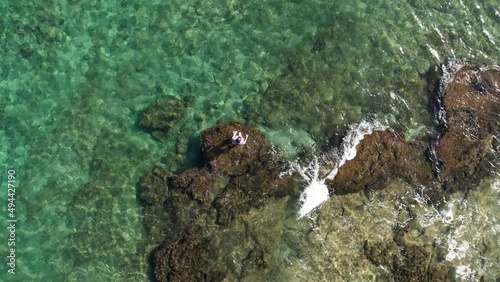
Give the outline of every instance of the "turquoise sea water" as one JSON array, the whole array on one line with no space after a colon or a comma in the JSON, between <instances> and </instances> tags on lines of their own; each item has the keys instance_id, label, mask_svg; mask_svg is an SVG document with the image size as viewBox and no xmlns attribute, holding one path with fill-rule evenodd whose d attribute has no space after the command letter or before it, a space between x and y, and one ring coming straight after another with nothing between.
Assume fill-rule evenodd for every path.
<instances>
[{"instance_id":1,"label":"turquoise sea water","mask_svg":"<svg viewBox=\"0 0 500 282\"><path fill-rule=\"evenodd\" d=\"M1 1L0 6L0 134L1 202L0 255L0 281L147 281L148 253L154 246L147 245L136 188L139 178L161 160L174 173L193 163L193 154L180 149L196 139L200 131L221 121L235 120L253 125L264 131L271 142L281 148L292 158L314 146L324 147L333 129L346 127L367 118L375 118L406 133L409 138L418 138L430 123L422 75L432 65L454 57L498 65L500 58L500 12L497 1L457 1L448 3L440 1L290 1L47 1ZM171 97L192 97L193 103L164 142L157 142L136 126L140 112L156 98ZM7 172L10 168L16 171L16 275L7 275ZM489 213L500 212L497 205Z\"/></svg>"}]
</instances>

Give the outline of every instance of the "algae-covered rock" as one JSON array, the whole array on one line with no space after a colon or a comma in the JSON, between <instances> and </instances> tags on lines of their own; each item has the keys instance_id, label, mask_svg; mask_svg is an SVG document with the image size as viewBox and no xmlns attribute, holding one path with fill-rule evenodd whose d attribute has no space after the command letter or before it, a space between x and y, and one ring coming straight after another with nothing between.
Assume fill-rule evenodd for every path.
<instances>
[{"instance_id":1,"label":"algae-covered rock","mask_svg":"<svg viewBox=\"0 0 500 282\"><path fill-rule=\"evenodd\" d=\"M247 211L252 207L257 208L263 206L271 197L283 197L292 194L299 189L298 182L289 176L281 178L278 170L265 169L252 174L247 174L235 177L232 181L215 201L215 206L218 212L217 223L223 225L229 225L236 216Z\"/></svg>"},{"instance_id":2,"label":"algae-covered rock","mask_svg":"<svg viewBox=\"0 0 500 282\"><path fill-rule=\"evenodd\" d=\"M500 109L500 70L496 67L481 65L474 65L459 61L453 61L448 63L437 66L430 71L430 80L431 100L434 110L436 123L438 127L438 136L432 144L433 159L436 173L446 189L452 191L461 190L465 191L485 177L491 174L499 159L500 142L498 140L500 129L499 115Z\"/></svg>"},{"instance_id":3,"label":"algae-covered rock","mask_svg":"<svg viewBox=\"0 0 500 282\"><path fill-rule=\"evenodd\" d=\"M434 253L421 246L414 244L408 244L398 245L395 241L390 240L386 241L372 242L366 241L364 247L364 252L367 259L377 266L382 267L390 272L394 281L410 281L414 282L427 281L450 281L450 274L451 267L448 263L438 260Z\"/></svg>"},{"instance_id":4,"label":"algae-covered rock","mask_svg":"<svg viewBox=\"0 0 500 282\"><path fill-rule=\"evenodd\" d=\"M400 178L417 187L425 187L422 191L428 199L435 203L442 200L446 191L451 192L468 189L475 186L482 179L491 174L499 163L500 144L498 134L500 127L498 116L500 109L500 89L500 72L498 68L485 66L474 66L470 64L457 61L435 67L430 73L431 105L434 109L437 133L430 145L420 141L409 142L403 139L401 135L393 132L375 132L367 136L357 145L357 156L340 167L335 178L325 182L331 191L336 194L345 194L384 188L387 178Z\"/></svg>"},{"instance_id":5,"label":"algae-covered rock","mask_svg":"<svg viewBox=\"0 0 500 282\"><path fill-rule=\"evenodd\" d=\"M299 189L299 181L292 175L281 176L286 163L272 146L268 144L262 133L255 129L238 123L227 123L204 130L201 134L200 140L203 165L168 177L169 196L162 202L147 192L147 198L152 204L145 210L151 214L146 217L147 229L155 233L150 236L155 243L160 234L167 234L162 245L155 253L155 276L158 281L218 281L224 278L227 273L231 274L230 281L247 274L253 277L261 277L258 273L266 269L280 240L271 237L278 235L273 229L280 227L276 223L277 218L282 218L286 210L284 205ZM164 181L163 175L157 171L145 176L142 185L148 188ZM231 144L230 139L235 130L249 135L248 142L243 146ZM259 217L254 216L270 206L279 205L279 210L272 212L273 216ZM145 191L152 192L160 190L150 189ZM165 219L160 220L162 211Z\"/></svg>"},{"instance_id":6,"label":"algae-covered rock","mask_svg":"<svg viewBox=\"0 0 500 282\"><path fill-rule=\"evenodd\" d=\"M190 231L180 240L174 243L168 244L164 244L157 249L154 256L155 264L154 272L157 281L166 282L209 281L213 282L222 281L225 277L224 272L216 268L214 262L208 256L207 251L209 247L209 243L196 231Z\"/></svg>"},{"instance_id":7,"label":"algae-covered rock","mask_svg":"<svg viewBox=\"0 0 500 282\"><path fill-rule=\"evenodd\" d=\"M186 110L186 101L174 98L164 98L156 101L147 107L142 114L139 121L139 125L152 133L153 136L158 139L163 139L168 132L184 114Z\"/></svg>"},{"instance_id":8,"label":"algae-covered rock","mask_svg":"<svg viewBox=\"0 0 500 282\"><path fill-rule=\"evenodd\" d=\"M241 175L248 172L252 169L256 170L260 167L270 165L276 159L273 155L272 147L265 140L264 135L259 131L253 128L244 126L238 123L228 123L204 130L200 136L200 143L202 152L210 170L214 172L230 175ZM238 146L232 145L230 141L234 130L241 132L244 136L248 134L248 140L244 146Z\"/></svg>"},{"instance_id":9,"label":"algae-covered rock","mask_svg":"<svg viewBox=\"0 0 500 282\"><path fill-rule=\"evenodd\" d=\"M369 260L376 266L382 266L387 267L388 265L392 271L393 268L393 263L396 256L398 255L399 251L396 244L393 244L385 242L371 242L367 240L364 244L363 250L366 257Z\"/></svg>"},{"instance_id":10,"label":"algae-covered rock","mask_svg":"<svg viewBox=\"0 0 500 282\"><path fill-rule=\"evenodd\" d=\"M339 168L338 172L334 179L325 182L332 192L339 195L358 192L366 189L373 190L384 188L388 178L400 178L405 180L411 184L424 185L429 185L433 179L433 176L430 164L424 155L425 143L419 142L406 142L401 135L391 131L378 131L364 137L365 138L356 146L357 154L355 158L347 162Z\"/></svg>"},{"instance_id":11,"label":"algae-covered rock","mask_svg":"<svg viewBox=\"0 0 500 282\"><path fill-rule=\"evenodd\" d=\"M247 268L252 269L257 269L261 270L267 268L270 262L270 258L269 249L264 246L260 244L256 243L253 248L248 254L248 255L244 261L243 261Z\"/></svg>"},{"instance_id":12,"label":"algae-covered rock","mask_svg":"<svg viewBox=\"0 0 500 282\"><path fill-rule=\"evenodd\" d=\"M423 247L415 245L408 245L403 248L402 252L403 260L396 260L394 267L394 275L395 281L407 281L411 282L430 281L443 282L452 280L449 274L450 266L445 263L439 262L433 256L430 252L426 251Z\"/></svg>"},{"instance_id":13,"label":"algae-covered rock","mask_svg":"<svg viewBox=\"0 0 500 282\"><path fill-rule=\"evenodd\" d=\"M161 204L166 199L168 191L168 187L167 180L168 182L169 173L161 168L155 168L152 172L142 177L140 181L140 198L148 203L148 204L153 205Z\"/></svg>"},{"instance_id":14,"label":"algae-covered rock","mask_svg":"<svg viewBox=\"0 0 500 282\"><path fill-rule=\"evenodd\" d=\"M200 203L210 203L213 199L213 188L212 190L215 175L210 174L209 170L203 169L193 168L172 177L171 180L174 187L182 190L186 193L190 195L192 198Z\"/></svg>"},{"instance_id":15,"label":"algae-covered rock","mask_svg":"<svg viewBox=\"0 0 500 282\"><path fill-rule=\"evenodd\" d=\"M218 218L217 223L227 225L239 214L247 211L252 207L261 207L270 197L282 197L293 193L298 184L291 176L279 177L286 163L279 157L271 146L266 142L262 133L255 129L234 122L217 126L204 130L200 136L201 149L205 160L205 166L201 168L193 168L171 177L172 186L188 194L199 203L211 203L213 199L218 212ZM230 140L233 131L239 131L249 135L247 143L243 146L231 144ZM223 181L224 177L228 181Z\"/></svg>"}]
</instances>

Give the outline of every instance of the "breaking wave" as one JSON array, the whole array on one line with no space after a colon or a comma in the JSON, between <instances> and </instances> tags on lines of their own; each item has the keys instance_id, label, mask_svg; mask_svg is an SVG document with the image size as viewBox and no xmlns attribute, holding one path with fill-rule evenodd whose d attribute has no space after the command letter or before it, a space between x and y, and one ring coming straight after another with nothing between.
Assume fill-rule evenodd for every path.
<instances>
[{"instance_id":1,"label":"breaking wave","mask_svg":"<svg viewBox=\"0 0 500 282\"><path fill-rule=\"evenodd\" d=\"M329 190L325 183L325 180L332 179L336 176L338 169L348 161L354 159L357 153L356 146L363 140L366 135L370 134L374 131L379 131L386 130L388 127L377 121L363 121L361 122L350 126L349 131L343 139L341 147L338 153L332 155L340 156L334 163L333 169L332 169L322 178L320 173L323 167L320 164L319 157L315 156L314 158L307 166L303 167L296 163L292 165L294 169L303 177L307 184L302 193L299 200L300 205L299 214L299 219L309 214L323 203L329 199Z\"/></svg>"}]
</instances>

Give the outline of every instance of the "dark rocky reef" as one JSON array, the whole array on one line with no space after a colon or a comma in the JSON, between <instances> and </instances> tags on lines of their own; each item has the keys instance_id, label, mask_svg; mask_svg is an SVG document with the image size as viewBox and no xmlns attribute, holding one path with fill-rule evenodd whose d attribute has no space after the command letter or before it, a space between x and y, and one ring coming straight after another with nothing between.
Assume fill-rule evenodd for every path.
<instances>
[{"instance_id":1,"label":"dark rocky reef","mask_svg":"<svg viewBox=\"0 0 500 282\"><path fill-rule=\"evenodd\" d=\"M357 154L354 159L345 163L339 170L335 178L331 180L327 180L326 183L333 191L333 193L341 195L361 191L365 189L370 189L374 190L383 188L388 178L401 178L412 184L430 185L433 179L432 170L423 153L425 148L425 144L420 142L408 142L399 134L389 131L377 131L365 137L357 147Z\"/></svg>"},{"instance_id":2,"label":"dark rocky reef","mask_svg":"<svg viewBox=\"0 0 500 282\"><path fill-rule=\"evenodd\" d=\"M499 117L500 109L500 69L483 65L474 65L457 61L449 63L434 67L430 72L431 80L430 88L431 98L435 114L435 118L439 133L431 144L432 158L434 162L436 174L446 190L455 191L466 191L475 185L483 178L490 175L495 165L499 164L500 139L499 141L500 123Z\"/></svg>"},{"instance_id":3,"label":"dark rocky reef","mask_svg":"<svg viewBox=\"0 0 500 282\"><path fill-rule=\"evenodd\" d=\"M416 282L423 281L451 281L450 269L450 265L444 260L437 258L433 255L433 250L414 244L405 244L407 243L398 244L394 241L374 242L366 241L364 247L364 251L366 258L376 265L389 270L394 281L412 281Z\"/></svg>"},{"instance_id":4,"label":"dark rocky reef","mask_svg":"<svg viewBox=\"0 0 500 282\"><path fill-rule=\"evenodd\" d=\"M497 135L500 128L498 116L500 109L500 70L485 66L477 66L458 61L454 61L434 67L429 73L430 104L434 110L436 129L435 137L431 138L431 142L416 141L407 143L399 134L392 132L375 132L365 137L357 147L357 156L340 167L335 179L325 182L333 194L344 194L383 188L388 178L400 178L417 187L426 187L423 192L431 202L439 203L447 192L465 191L477 185L481 179L491 174L499 159L500 142Z\"/></svg>"},{"instance_id":5,"label":"dark rocky reef","mask_svg":"<svg viewBox=\"0 0 500 282\"><path fill-rule=\"evenodd\" d=\"M207 253L208 249L209 241L201 236L200 232L192 231L188 231L179 241L172 243L166 243L160 246L155 253L155 267L154 271L157 281L165 282L170 281L208 281L212 282L221 281L225 278L225 273L215 268L215 262L209 258Z\"/></svg>"},{"instance_id":6,"label":"dark rocky reef","mask_svg":"<svg viewBox=\"0 0 500 282\"><path fill-rule=\"evenodd\" d=\"M265 140L264 136L258 130L235 123L228 123L205 130L201 133L200 142L205 164L204 168L193 168L171 178L172 187L187 194L194 200L201 204L213 204L217 208L218 214L217 223L227 225L236 215L253 207L260 207L271 197L281 197L292 193L294 185L289 185L293 179L289 176L281 178L279 175L287 163L278 158L275 151ZM240 131L250 136L245 146L231 145L230 140L233 131Z\"/></svg>"},{"instance_id":7,"label":"dark rocky reef","mask_svg":"<svg viewBox=\"0 0 500 282\"><path fill-rule=\"evenodd\" d=\"M299 181L293 176L288 175L281 178L280 174L286 167L286 163L272 146L266 142L263 134L256 129L232 122L213 127L203 131L200 136L200 145L204 162L202 167L189 169L181 173L170 176L165 170L157 168L141 179L139 196L144 200L146 212L146 227L153 241L158 241L161 235L165 241L155 252L155 273L157 281L221 281L227 271L223 266L214 264L211 260L217 261L234 260L234 251L244 246L244 250L236 261L248 268L263 269L273 247L268 245L271 240L258 239L272 229L266 230L260 224L270 224L259 218L257 223L249 214L252 209L256 211L273 199L286 204L288 196L296 195L300 189ZM231 145L230 139L234 130L250 135L245 146ZM241 275L241 269L232 271L234 277ZM220 242L220 238L225 236L229 239Z\"/></svg>"},{"instance_id":8,"label":"dark rocky reef","mask_svg":"<svg viewBox=\"0 0 500 282\"><path fill-rule=\"evenodd\" d=\"M184 114L186 110L186 101L173 98L164 98L156 101L147 107L142 114L138 123L143 128L152 133L152 136L159 140L163 140L168 132Z\"/></svg>"},{"instance_id":9,"label":"dark rocky reef","mask_svg":"<svg viewBox=\"0 0 500 282\"><path fill-rule=\"evenodd\" d=\"M145 224L152 242L159 246L154 251L155 276L158 281L267 281L273 276L278 251L285 244L295 251L302 242L282 226L290 203L295 204L301 187L300 177L280 175L288 165L258 130L231 121L205 130L200 134L199 149L203 164L173 175L158 167L141 179L139 195L145 206ZM325 181L331 192L340 195L363 192L385 188L389 180L398 179L410 184L407 189L418 189L431 204L440 204L449 192L466 191L492 173L499 164L500 143L498 139L500 103L500 73L497 68L473 65L455 61L438 66L430 71L428 80L430 101L435 119L435 132L425 141L408 141L399 133L393 130L377 131L367 136L358 144L356 157L340 167L334 179ZM452 267L436 250L439 246L417 244L415 238L424 234L424 229L394 226L393 238L378 240L366 240L363 250L364 257L374 264L388 270L386 280L403 281L449 281L452 277ZM229 143L234 130L250 135L247 144L241 147ZM417 227L414 211L408 208L408 217L401 221ZM329 138L337 140L344 129L337 127L337 132L327 134ZM168 125L160 132L167 132L172 125L166 117Z\"/></svg>"}]
</instances>

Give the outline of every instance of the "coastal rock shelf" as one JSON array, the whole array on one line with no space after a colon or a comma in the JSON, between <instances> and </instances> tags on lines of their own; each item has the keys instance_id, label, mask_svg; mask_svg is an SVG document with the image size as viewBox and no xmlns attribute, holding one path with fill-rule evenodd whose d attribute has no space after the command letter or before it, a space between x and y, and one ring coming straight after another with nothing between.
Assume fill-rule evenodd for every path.
<instances>
[{"instance_id":1,"label":"coastal rock shelf","mask_svg":"<svg viewBox=\"0 0 500 282\"><path fill-rule=\"evenodd\" d=\"M458 61L454 61L431 68L429 74L430 103L435 115L436 131L430 142L407 142L398 134L391 131L377 132L365 137L357 147L357 156L340 168L336 177L326 182L331 192L339 195L383 188L388 178L402 178L414 186L426 187L424 194L433 203L441 202L446 192L465 191L477 185L481 179L491 175L499 159L500 140L498 134L500 127L499 115L500 111L500 73L497 68L485 66L477 66Z\"/></svg>"},{"instance_id":2,"label":"coastal rock shelf","mask_svg":"<svg viewBox=\"0 0 500 282\"><path fill-rule=\"evenodd\" d=\"M438 126L438 136L431 144L432 160L436 164L435 171L445 190L454 191L460 190L467 191L485 177L491 174L495 166L499 164L500 136L500 72L499 68L482 65L477 66L456 61L433 68L430 73L434 83L430 83L431 102L434 106L436 122Z\"/></svg>"},{"instance_id":3,"label":"coastal rock shelf","mask_svg":"<svg viewBox=\"0 0 500 282\"><path fill-rule=\"evenodd\" d=\"M305 238L300 237L299 227L294 226L299 219L289 217L297 207L297 200L303 183L301 177L295 174L281 174L290 169L277 150L267 142L259 130L232 121L205 130L199 135L202 165L174 175L159 166L141 179L139 195L144 204L146 228L151 242L159 246L154 251L154 273L157 281L264 281L273 276L289 255L301 259L307 246L315 242L312 235L316 232L314 228L306 232ZM406 141L402 134L392 130L376 131L366 136L357 146L357 156L340 167L335 177L325 181L331 194L343 197L395 187L393 180L403 183L401 191L394 192L402 199L412 194L410 190L416 190L430 204L437 206L451 193L462 191L465 195L483 179L492 175L499 164L500 144L498 133L500 128L500 72L498 67L473 65L458 60L433 67L428 73L430 105L434 112L436 128L425 141ZM422 246L414 242L415 235L410 227L418 225L414 211L410 208L400 212L391 238L364 238L364 247L357 248L366 263L386 270L385 274L397 280L414 281L429 279L436 281L448 281L453 266L437 254L433 246ZM234 130L250 136L245 146L234 145L229 141ZM344 207L338 207L340 217L344 212ZM168 118L167 128L171 126L172 119Z\"/></svg>"},{"instance_id":4,"label":"coastal rock shelf","mask_svg":"<svg viewBox=\"0 0 500 282\"><path fill-rule=\"evenodd\" d=\"M292 175L280 177L281 173L287 164L273 147L265 141L263 134L256 129L232 122L214 127L201 132L200 143L204 161L203 167L189 169L179 174L168 176L168 172L160 168L156 168L149 174L143 177L140 184L140 196L146 207L146 226L154 238L159 239L163 236L169 237L155 252L155 273L157 281L219 281L226 277L240 277L244 269L264 269L268 262L270 251L277 248L277 238L271 238L281 231L266 226L280 227L277 223L278 217L255 216L266 210L265 205L276 208L276 214L284 215L291 196L298 193L301 187L299 177ZM250 135L245 146L231 144L230 139L234 130ZM229 265L236 264L245 265L242 269L228 269ZM222 259L217 262L212 258L213 253ZM229 258L234 261L227 265L222 264ZM164 230L171 230L167 235Z\"/></svg>"},{"instance_id":5,"label":"coastal rock shelf","mask_svg":"<svg viewBox=\"0 0 500 282\"><path fill-rule=\"evenodd\" d=\"M425 144L421 142L407 142L401 135L390 130L384 131L376 131L364 138L357 147L357 154L354 159L345 163L339 170L335 178L325 182L330 189L331 193L339 195L354 193L365 190L375 190L384 188L388 178L401 178L413 184L432 185L433 176L431 167L424 156Z\"/></svg>"}]
</instances>

